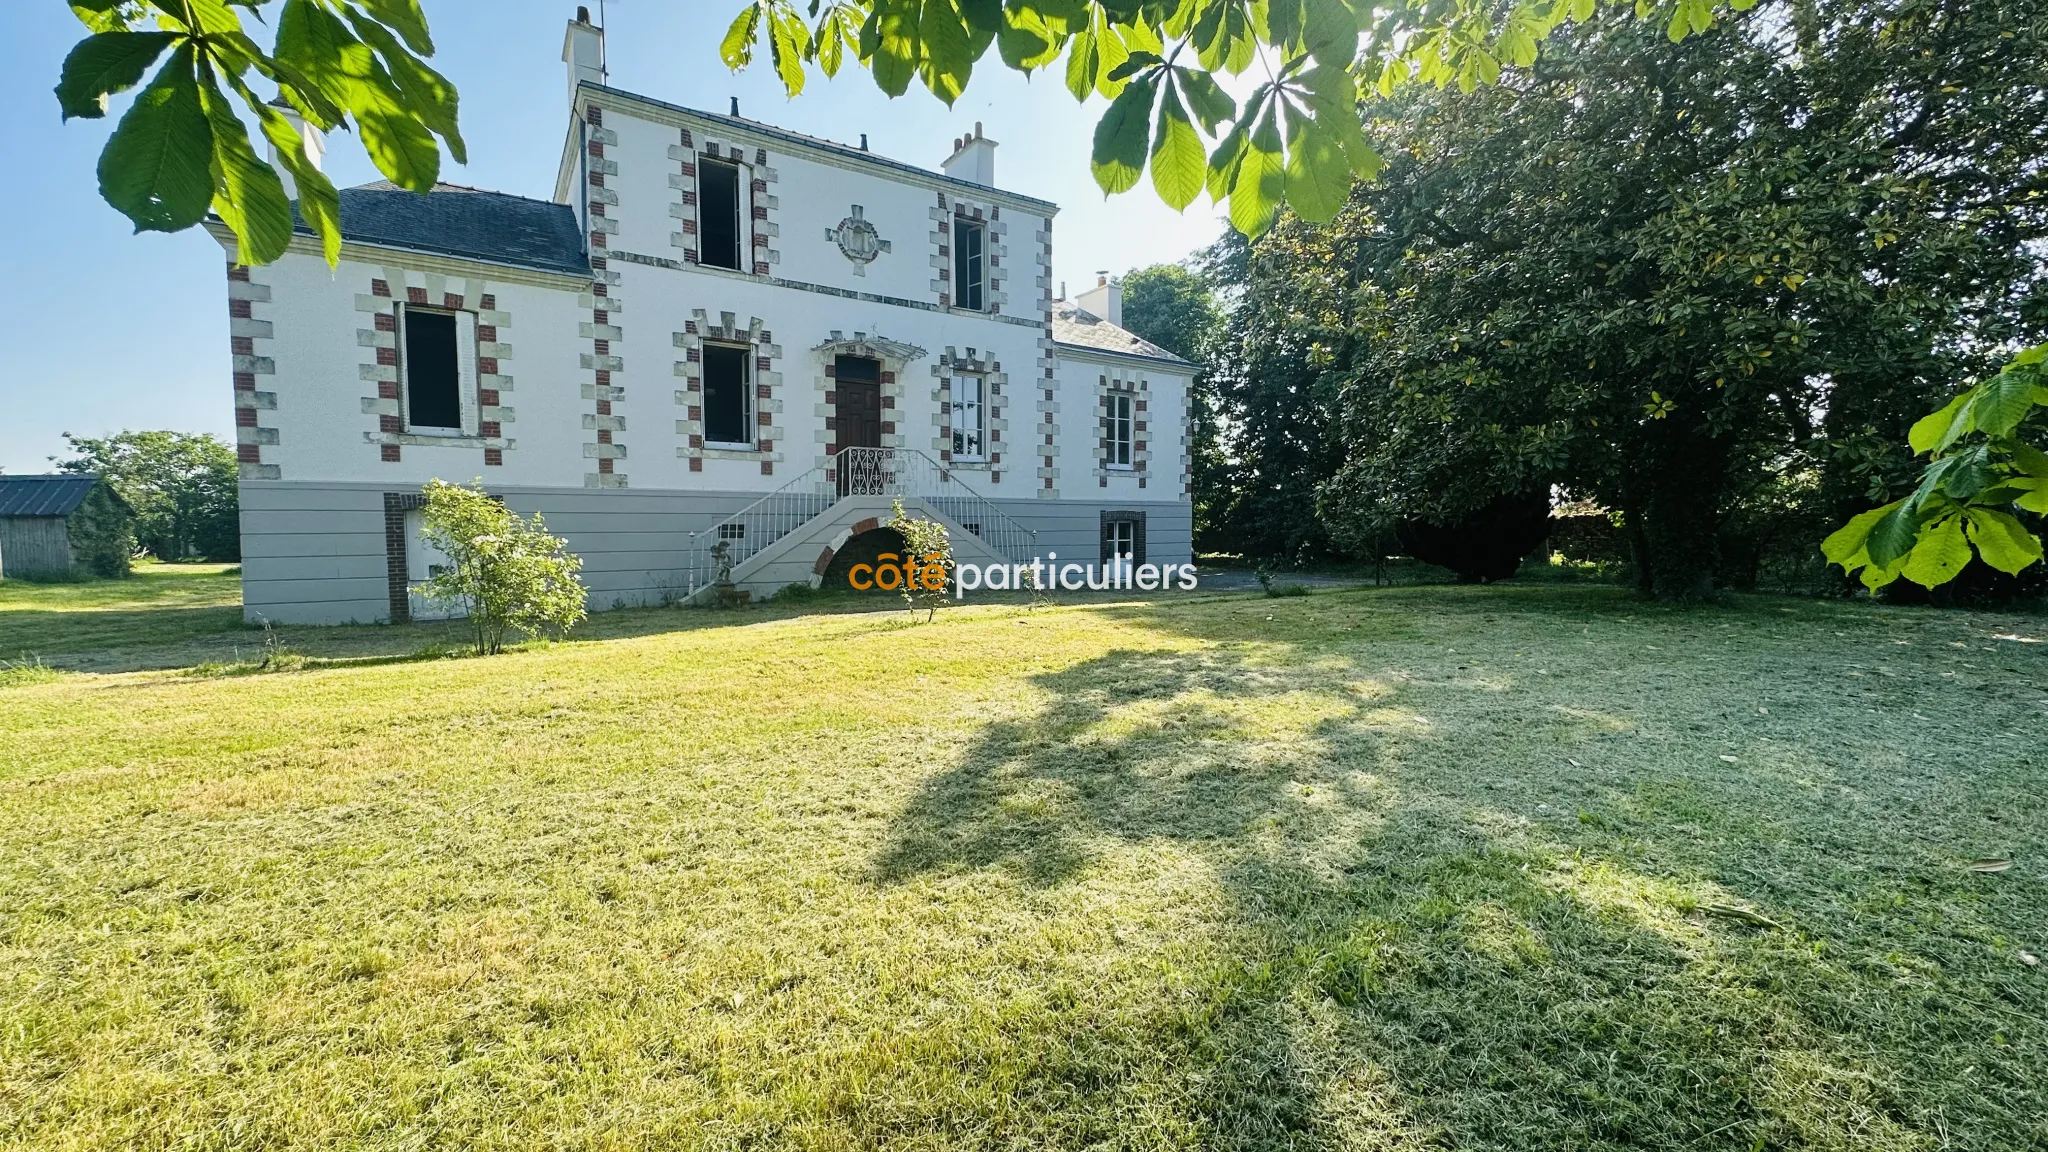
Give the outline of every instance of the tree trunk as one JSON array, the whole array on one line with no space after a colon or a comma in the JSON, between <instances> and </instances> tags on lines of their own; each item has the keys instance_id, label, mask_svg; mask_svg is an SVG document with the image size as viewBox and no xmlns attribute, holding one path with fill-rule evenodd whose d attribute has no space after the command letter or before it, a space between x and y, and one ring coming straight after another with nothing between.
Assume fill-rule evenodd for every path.
<instances>
[{"instance_id":1,"label":"tree trunk","mask_svg":"<svg viewBox=\"0 0 2048 1152\"><path fill-rule=\"evenodd\" d=\"M1658 600L1690 602L1712 599L1719 556L1719 536L1728 460L1727 446L1704 427L1672 417L1655 422L1649 437L1644 465L1642 536L1646 550L1649 590Z\"/></svg>"}]
</instances>

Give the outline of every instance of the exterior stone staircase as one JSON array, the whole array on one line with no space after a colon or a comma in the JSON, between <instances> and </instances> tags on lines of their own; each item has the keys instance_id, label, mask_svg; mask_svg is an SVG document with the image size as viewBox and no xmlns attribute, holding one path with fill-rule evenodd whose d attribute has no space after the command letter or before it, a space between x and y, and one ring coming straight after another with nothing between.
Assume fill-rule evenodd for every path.
<instances>
[{"instance_id":1,"label":"exterior stone staircase","mask_svg":"<svg viewBox=\"0 0 2048 1152\"><path fill-rule=\"evenodd\" d=\"M806 472L723 521L689 538L685 603L708 603L718 574L717 544L724 543L733 586L759 599L798 581L818 586L834 554L850 537L886 524L894 502L901 501L907 512L936 520L948 528L956 562L982 564L1029 562L1035 551L1035 535L967 485L958 472L917 450L894 448L844 448L829 463Z\"/></svg>"}]
</instances>

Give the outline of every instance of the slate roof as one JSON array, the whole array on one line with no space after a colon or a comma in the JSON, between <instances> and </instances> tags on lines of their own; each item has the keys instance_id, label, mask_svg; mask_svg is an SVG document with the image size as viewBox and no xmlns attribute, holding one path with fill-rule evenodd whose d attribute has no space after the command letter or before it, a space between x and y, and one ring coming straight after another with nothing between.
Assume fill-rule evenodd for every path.
<instances>
[{"instance_id":1,"label":"slate roof","mask_svg":"<svg viewBox=\"0 0 2048 1152\"><path fill-rule=\"evenodd\" d=\"M1052 317L1052 333L1055 343L1094 351L1139 357L1190 367L1188 362L1166 350L1069 302L1054 301Z\"/></svg>"},{"instance_id":2,"label":"slate roof","mask_svg":"<svg viewBox=\"0 0 2048 1152\"><path fill-rule=\"evenodd\" d=\"M76 510L100 481L100 477L88 474L12 475L0 474L0 517L63 517Z\"/></svg>"},{"instance_id":3,"label":"slate roof","mask_svg":"<svg viewBox=\"0 0 2048 1152\"><path fill-rule=\"evenodd\" d=\"M550 272L589 277L591 269L573 210L565 205L455 185L437 184L432 195L419 195L382 181L339 190L342 230L345 240L373 245L442 254ZM299 219L296 230L311 235L310 227Z\"/></svg>"}]
</instances>

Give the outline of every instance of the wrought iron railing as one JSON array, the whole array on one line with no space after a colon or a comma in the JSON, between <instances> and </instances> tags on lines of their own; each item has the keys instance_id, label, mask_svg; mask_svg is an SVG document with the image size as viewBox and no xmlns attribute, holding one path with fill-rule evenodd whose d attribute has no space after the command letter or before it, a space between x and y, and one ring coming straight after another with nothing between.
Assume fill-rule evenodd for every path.
<instances>
[{"instance_id":1,"label":"wrought iron railing","mask_svg":"<svg viewBox=\"0 0 2048 1152\"><path fill-rule=\"evenodd\" d=\"M830 463L811 469L710 528L690 535L687 548L686 597L693 597L716 579L719 563L715 553L718 544L725 544L725 562L734 569L829 509L840 500L853 497L914 497L1013 561L1028 562L1035 552L1035 534L971 488L956 470L915 449L852 447L840 449Z\"/></svg>"}]
</instances>

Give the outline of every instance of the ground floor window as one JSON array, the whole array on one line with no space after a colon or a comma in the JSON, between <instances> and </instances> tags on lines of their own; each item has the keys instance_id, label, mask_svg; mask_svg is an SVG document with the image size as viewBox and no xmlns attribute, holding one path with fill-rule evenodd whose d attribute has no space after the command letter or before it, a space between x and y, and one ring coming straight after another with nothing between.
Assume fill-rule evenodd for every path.
<instances>
[{"instance_id":1,"label":"ground floor window","mask_svg":"<svg viewBox=\"0 0 2048 1152\"><path fill-rule=\"evenodd\" d=\"M985 423L984 378L977 375L955 375L953 381L950 409L950 422L952 430L952 455L955 460L979 460L985 457Z\"/></svg>"},{"instance_id":2,"label":"ground floor window","mask_svg":"<svg viewBox=\"0 0 2048 1152\"><path fill-rule=\"evenodd\" d=\"M754 443L751 374L749 370L750 349L740 346L707 343L702 350L704 435L707 442L718 444L750 446Z\"/></svg>"}]
</instances>

